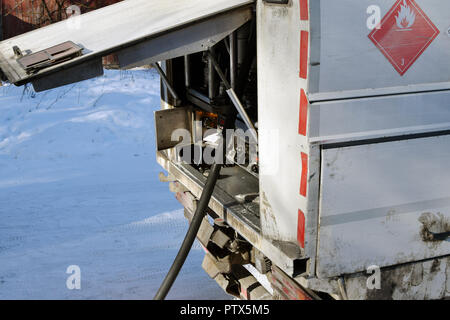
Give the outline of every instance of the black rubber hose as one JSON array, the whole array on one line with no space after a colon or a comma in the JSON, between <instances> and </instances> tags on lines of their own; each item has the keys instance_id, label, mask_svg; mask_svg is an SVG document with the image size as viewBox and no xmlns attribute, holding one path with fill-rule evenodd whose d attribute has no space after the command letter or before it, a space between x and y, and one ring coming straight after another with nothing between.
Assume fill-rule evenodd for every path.
<instances>
[{"instance_id":1,"label":"black rubber hose","mask_svg":"<svg viewBox=\"0 0 450 320\"><path fill-rule=\"evenodd\" d=\"M197 206L197 208L193 217L186 235L178 253L169 271L154 298L154 300L164 300L176 279L189 253L205 215L205 211L209 203L221 170L222 165L214 163L212 166L204 188Z\"/></svg>"}]
</instances>

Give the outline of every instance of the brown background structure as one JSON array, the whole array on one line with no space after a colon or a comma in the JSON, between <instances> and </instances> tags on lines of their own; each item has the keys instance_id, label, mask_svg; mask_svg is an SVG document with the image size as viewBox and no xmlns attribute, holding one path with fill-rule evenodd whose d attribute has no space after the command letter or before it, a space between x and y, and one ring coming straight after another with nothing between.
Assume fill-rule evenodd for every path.
<instances>
[{"instance_id":1,"label":"brown background structure","mask_svg":"<svg viewBox=\"0 0 450 320\"><path fill-rule=\"evenodd\" d=\"M67 18L66 8L72 5L76 5L80 7L82 13L84 13L109 5L122 1L123 0L0 0L0 40L4 40L41 27L56 22L63 20ZM104 58L105 65L112 67L117 64L115 56L109 56Z\"/></svg>"}]
</instances>

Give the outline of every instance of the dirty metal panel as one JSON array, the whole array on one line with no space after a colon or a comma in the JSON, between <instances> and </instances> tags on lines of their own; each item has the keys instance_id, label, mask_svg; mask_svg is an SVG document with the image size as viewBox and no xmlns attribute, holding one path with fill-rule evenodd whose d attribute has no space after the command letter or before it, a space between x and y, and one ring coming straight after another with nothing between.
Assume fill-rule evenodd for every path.
<instances>
[{"instance_id":1,"label":"dirty metal panel","mask_svg":"<svg viewBox=\"0 0 450 320\"><path fill-rule=\"evenodd\" d=\"M192 141L191 134L190 121L192 114L187 108L174 108L172 109L161 110L155 112L155 125L157 145L157 149L158 151L172 148L183 142L183 137L189 139L183 143L188 144ZM189 133L188 137L183 136L180 131L178 135L176 130L183 130L185 134ZM174 133L177 137L173 137Z\"/></svg>"},{"instance_id":2,"label":"dirty metal panel","mask_svg":"<svg viewBox=\"0 0 450 320\"><path fill-rule=\"evenodd\" d=\"M382 267L437 257L450 254L450 239L445 237L446 232L450 231L450 135L338 148L325 149L322 153L321 200L320 204L319 243L317 261L317 275L322 278L363 271L371 265Z\"/></svg>"},{"instance_id":3,"label":"dirty metal panel","mask_svg":"<svg viewBox=\"0 0 450 320\"><path fill-rule=\"evenodd\" d=\"M156 0L129 0L87 13L71 20L62 21L34 31L0 42L0 67L11 83L21 85L72 66L83 63L164 35L175 30L180 30L197 22L216 18L221 15L250 5L254 2L250 0L219 0L215 1L203 0L176 0L172 1ZM83 47L83 55L70 60L41 70L33 74L28 74L19 64L12 48L17 45L23 52L35 53L69 40Z\"/></svg>"},{"instance_id":4,"label":"dirty metal panel","mask_svg":"<svg viewBox=\"0 0 450 320\"><path fill-rule=\"evenodd\" d=\"M448 32L450 21L450 1L444 0L415 0L415 4L423 11L439 31L438 35L420 55L404 75L399 74L381 51L370 39L369 35L372 31L368 26L371 16L367 11L374 6L379 6L381 18L387 15L390 10L397 2L393 0L342 0L338 1L328 0L319 1L311 1L311 33L309 75L310 80L309 95L310 101L323 100L360 96L367 96L403 92L415 92L439 89L450 88L450 39ZM418 15L416 21L406 33L410 33L412 40L416 34L420 37L421 28ZM394 28L392 32L393 37L405 33L399 32L400 28ZM407 6L411 7L411 1L407 0ZM412 9L413 13L417 15L416 9ZM392 47L399 45L394 41Z\"/></svg>"},{"instance_id":5,"label":"dirty metal panel","mask_svg":"<svg viewBox=\"0 0 450 320\"><path fill-rule=\"evenodd\" d=\"M362 273L349 275L345 277L345 284L348 297L352 300L360 299L365 300L432 300L446 299L450 298L450 256L439 258L402 265L395 268L387 268L381 269L381 274L380 288L369 289L367 286L367 280L370 274Z\"/></svg>"},{"instance_id":6,"label":"dirty metal panel","mask_svg":"<svg viewBox=\"0 0 450 320\"><path fill-rule=\"evenodd\" d=\"M258 138L260 173L259 171L261 202L261 226L264 236L273 240L297 243L298 235L298 213L301 208L306 214L307 199L299 194L302 169L301 153L309 154L309 146L305 137L299 134L299 124L298 120L300 89L306 87L306 80L299 78L300 36L300 29L306 27L299 19L300 1L290 1L290 5L276 5L258 0L257 12L258 98L258 125L260 129ZM305 249L316 242L308 236L305 240Z\"/></svg>"}]
</instances>

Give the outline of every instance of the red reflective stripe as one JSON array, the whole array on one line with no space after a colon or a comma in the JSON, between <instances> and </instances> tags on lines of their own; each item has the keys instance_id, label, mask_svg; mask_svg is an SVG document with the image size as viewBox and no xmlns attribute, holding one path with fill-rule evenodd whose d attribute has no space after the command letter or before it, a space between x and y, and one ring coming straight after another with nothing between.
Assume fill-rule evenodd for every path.
<instances>
[{"instance_id":1,"label":"red reflective stripe","mask_svg":"<svg viewBox=\"0 0 450 320\"><path fill-rule=\"evenodd\" d=\"M302 167L301 179L300 190L300 195L305 196L306 198L307 188L307 184L308 164L308 155L304 153L301 153Z\"/></svg>"},{"instance_id":2,"label":"red reflective stripe","mask_svg":"<svg viewBox=\"0 0 450 320\"><path fill-rule=\"evenodd\" d=\"M241 294L244 298L248 300L248 293L247 289L243 288L242 287Z\"/></svg>"},{"instance_id":3,"label":"red reflective stripe","mask_svg":"<svg viewBox=\"0 0 450 320\"><path fill-rule=\"evenodd\" d=\"M307 79L308 57L309 35L310 34L306 31L301 31L300 48L300 78Z\"/></svg>"},{"instance_id":4,"label":"red reflective stripe","mask_svg":"<svg viewBox=\"0 0 450 320\"><path fill-rule=\"evenodd\" d=\"M308 0L300 0L300 20L304 21L309 19L308 4Z\"/></svg>"},{"instance_id":5,"label":"red reflective stripe","mask_svg":"<svg viewBox=\"0 0 450 320\"><path fill-rule=\"evenodd\" d=\"M300 210L298 210L298 217L297 236L297 240L301 247L304 248L305 246L305 218L304 213Z\"/></svg>"},{"instance_id":6,"label":"red reflective stripe","mask_svg":"<svg viewBox=\"0 0 450 320\"><path fill-rule=\"evenodd\" d=\"M305 92L304 89L301 89L300 100L299 122L299 134L305 136L306 136L307 132L307 122L308 102L307 97Z\"/></svg>"},{"instance_id":7,"label":"red reflective stripe","mask_svg":"<svg viewBox=\"0 0 450 320\"><path fill-rule=\"evenodd\" d=\"M312 298L306 294L303 290L299 289L296 290L297 300L312 300Z\"/></svg>"}]
</instances>

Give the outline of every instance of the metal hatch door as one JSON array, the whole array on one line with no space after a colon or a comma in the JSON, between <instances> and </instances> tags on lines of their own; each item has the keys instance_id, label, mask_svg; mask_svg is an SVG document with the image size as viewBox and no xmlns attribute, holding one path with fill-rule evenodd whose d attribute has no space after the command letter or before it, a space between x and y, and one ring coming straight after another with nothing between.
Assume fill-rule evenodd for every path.
<instances>
[{"instance_id":1,"label":"metal hatch door","mask_svg":"<svg viewBox=\"0 0 450 320\"><path fill-rule=\"evenodd\" d=\"M113 53L118 53L120 68L130 68L206 50L227 36L252 18L252 0L128 0L73 18L0 42L0 70L12 84L20 85L31 82L37 92L101 75L103 71L101 57ZM43 68L30 72L19 60L24 61L28 55L45 52L58 45L70 42L82 48L81 55L45 63ZM17 48L23 53L23 57L17 55Z\"/></svg>"},{"instance_id":2,"label":"metal hatch door","mask_svg":"<svg viewBox=\"0 0 450 320\"><path fill-rule=\"evenodd\" d=\"M429 137L332 148L322 150L322 163L319 238L317 261L317 273L319 277L324 278L364 271L371 266L385 267L415 261L450 255L450 135Z\"/></svg>"}]
</instances>

